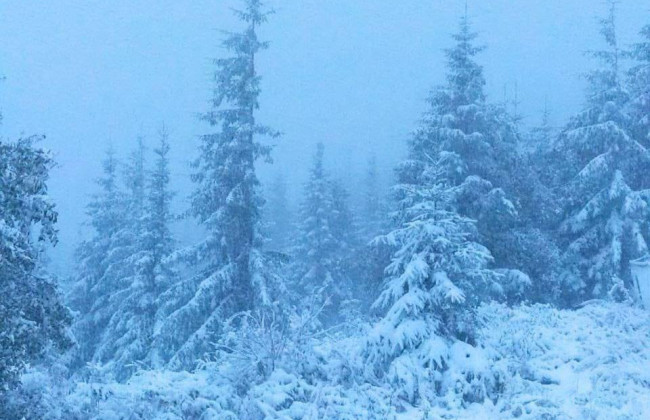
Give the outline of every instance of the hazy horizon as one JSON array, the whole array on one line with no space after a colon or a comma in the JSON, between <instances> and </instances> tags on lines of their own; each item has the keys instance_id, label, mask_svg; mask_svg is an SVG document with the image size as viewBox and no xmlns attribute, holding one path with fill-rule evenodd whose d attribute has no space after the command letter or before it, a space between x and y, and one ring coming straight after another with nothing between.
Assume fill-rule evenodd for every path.
<instances>
[{"instance_id":1,"label":"hazy horizon","mask_svg":"<svg viewBox=\"0 0 650 420\"><path fill-rule=\"evenodd\" d=\"M94 2L66 0L39 1L0 1L0 73L7 78L0 85L0 106L4 115L0 135L9 138L37 133L47 135L46 146L54 152L58 166L52 173L50 189L59 211L60 244L53 253L60 273L69 273L73 247L77 244L85 207L101 169L100 161L110 141L123 158L131 150L138 135L144 135L150 147L157 141L156 132L164 121L171 133L173 184L178 192L176 208L187 208L189 161L196 155L198 135L211 129L196 116L207 109L212 87L212 59L222 55L220 30L238 29L230 10L237 1L128 1ZM273 153L275 165L259 164L263 181L282 171L289 177L292 197L301 188L316 142L325 142L327 163L333 172L351 178L365 169L367 152L376 153L384 178L390 175L392 166L403 156L406 141L425 107L425 98L432 87L444 81L445 52L465 5L465 1L406 1L397 6L387 0L368 2L292 0L283 2L268 2L276 11L259 35L272 44L260 57L259 71L263 78L259 120L283 132ZM545 100L554 125L561 125L582 103L584 83L579 74L589 70L594 62L581 52L601 47L596 18L604 13L605 2L548 0L528 1L524 10L513 0L499 0L485 4L470 0L468 7L473 27L479 34L479 43L488 47L478 58L484 66L491 101L513 100L515 87L525 128L538 124ZM623 48L635 40L650 7L648 2L622 1L619 6L619 39Z\"/></svg>"}]
</instances>

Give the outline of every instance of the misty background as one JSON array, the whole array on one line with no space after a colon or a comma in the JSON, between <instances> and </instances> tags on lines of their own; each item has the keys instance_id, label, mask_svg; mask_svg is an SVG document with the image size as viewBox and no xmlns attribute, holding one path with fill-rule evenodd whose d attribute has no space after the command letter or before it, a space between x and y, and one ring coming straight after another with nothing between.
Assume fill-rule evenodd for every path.
<instances>
[{"instance_id":1,"label":"misty background","mask_svg":"<svg viewBox=\"0 0 650 420\"><path fill-rule=\"evenodd\" d=\"M81 238L85 207L101 169L100 161L110 142L122 157L132 149L139 134L152 146L163 121L170 131L173 188L178 192L176 207L180 212L188 207L186 197L190 187L188 162L196 156L198 137L210 128L196 116L207 110L212 88L212 59L224 55L220 47L221 31L237 28L230 9L238 3L231 1L201 0L123 0L101 1L63 0L0 0L0 74L7 78L0 85L0 107L4 116L0 134L6 138L35 132L47 134L46 147L52 150L59 165L52 173L50 189L59 211L59 244L52 254L56 272L67 275L73 266L72 251ZM273 153L274 165L259 164L262 183L282 172L288 180L290 196L295 197L304 182L316 142L322 141L326 148L326 163L334 175L353 180L365 171L368 153L375 152L383 177L405 153L405 140L425 107L426 91L444 81L444 48L451 46L450 36L464 12L465 1L406 1L287 0L273 4L277 13L260 31L261 39L272 41L270 50L259 57L259 72L263 77L259 120L283 132ZM546 101L553 125L559 126L580 107L584 84L580 76L592 61L581 52L600 47L595 15L602 15L606 4L589 0L496 0L488 2L469 1L469 15L486 49L479 59L484 65L490 101L515 100L524 126L538 125ZM634 40L650 8L650 2L622 1L618 6L618 41L624 49Z\"/></svg>"}]
</instances>

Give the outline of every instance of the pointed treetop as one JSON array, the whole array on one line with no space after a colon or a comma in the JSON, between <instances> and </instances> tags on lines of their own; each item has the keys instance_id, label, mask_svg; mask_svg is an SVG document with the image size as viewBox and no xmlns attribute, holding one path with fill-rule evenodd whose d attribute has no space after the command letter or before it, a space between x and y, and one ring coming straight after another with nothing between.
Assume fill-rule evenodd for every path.
<instances>
[{"instance_id":1,"label":"pointed treetop","mask_svg":"<svg viewBox=\"0 0 650 420\"><path fill-rule=\"evenodd\" d=\"M451 36L456 42L455 46L446 50L447 60L447 65L449 70L447 78L451 89L458 95L464 98L465 103L481 102L485 100L483 89L485 82L483 75L483 69L473 58L484 49L484 47L475 45L473 41L477 38L478 34L472 31L470 22L467 13L460 20L459 31Z\"/></svg>"},{"instance_id":2,"label":"pointed treetop","mask_svg":"<svg viewBox=\"0 0 650 420\"><path fill-rule=\"evenodd\" d=\"M591 56L597 59L603 64L604 68L592 72L587 75L587 79L590 81L593 92L596 96L603 91L612 90L620 90L619 65L621 54L618 44L616 32L616 6L618 2L614 0L607 0L608 9L607 14L604 18L599 19L600 28L599 33L602 35L605 42L606 48L601 50L593 50L586 52Z\"/></svg>"},{"instance_id":3,"label":"pointed treetop","mask_svg":"<svg viewBox=\"0 0 650 420\"><path fill-rule=\"evenodd\" d=\"M619 1L611 0L607 0L608 9L608 13L606 17L598 19L601 26L600 32L603 36L607 44L610 46L617 47L616 26L616 8Z\"/></svg>"},{"instance_id":4,"label":"pointed treetop","mask_svg":"<svg viewBox=\"0 0 650 420\"><path fill-rule=\"evenodd\" d=\"M244 6L243 10L237 9L232 9L236 16L241 20L251 24L253 26L255 26L266 22L268 16L274 13L273 9L265 9L265 3L259 0L244 0Z\"/></svg>"}]
</instances>

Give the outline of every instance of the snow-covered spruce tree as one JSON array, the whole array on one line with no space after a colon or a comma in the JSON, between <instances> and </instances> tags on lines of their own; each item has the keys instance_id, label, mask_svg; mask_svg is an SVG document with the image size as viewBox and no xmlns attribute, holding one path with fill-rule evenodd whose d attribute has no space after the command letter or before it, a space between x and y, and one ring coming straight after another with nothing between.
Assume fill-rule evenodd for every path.
<instances>
[{"instance_id":1,"label":"snow-covered spruce tree","mask_svg":"<svg viewBox=\"0 0 650 420\"><path fill-rule=\"evenodd\" d=\"M268 231L269 243L266 248L276 251L286 251L290 244L294 229L293 222L293 215L288 200L286 178L281 174L277 174L268 190L266 210L265 214L266 224Z\"/></svg>"},{"instance_id":2,"label":"snow-covered spruce tree","mask_svg":"<svg viewBox=\"0 0 650 420\"><path fill-rule=\"evenodd\" d=\"M447 83L434 89L428 100L429 108L426 112L419 128L410 141L408 160L402 164L398 170L399 183L423 185L421 178L425 168L438 160L441 153L452 153L458 157L458 166L448 167L447 182L458 188L457 209L461 215L477 220L477 226L481 243L488 247L494 256L494 266L505 269L517 269L516 260L512 257L513 251L507 244L517 233L514 228L518 227L518 213L514 193L519 190L514 183L512 173L514 167L519 166L520 157L517 152L519 138L515 121L500 106L488 104L484 91L485 82L482 68L475 60L475 56L483 49L474 45L476 35L471 30L468 19L466 15L461 19L459 32L453 36L456 45L447 51ZM520 291L530 281L522 272L506 271L507 278L522 280L506 285Z\"/></svg>"},{"instance_id":3,"label":"snow-covered spruce tree","mask_svg":"<svg viewBox=\"0 0 650 420\"><path fill-rule=\"evenodd\" d=\"M632 129L632 136L643 145L647 148L650 148L650 24L644 27L640 34L642 39L634 45L631 52L631 57L636 61L629 73L630 109Z\"/></svg>"},{"instance_id":4,"label":"snow-covered spruce tree","mask_svg":"<svg viewBox=\"0 0 650 420\"><path fill-rule=\"evenodd\" d=\"M490 241L486 241L499 267L514 267L526 273L532 281L528 282L517 271L507 271L504 284L504 291L509 302L524 300L552 303L559 303L559 297L562 293L562 285L559 280L562 269L561 253L557 241L556 229L561 220L562 214L557 193L553 188L554 182L553 167L556 163L557 157L550 152L555 133L549 122L548 110L544 110L541 124L519 139L519 152L513 161L513 166L508 169L512 176L506 188L516 210L516 218L508 214L500 216L498 212L492 222L489 217L480 219L479 230L488 230ZM517 277L524 281L511 284L506 279L517 279Z\"/></svg>"},{"instance_id":5,"label":"snow-covered spruce tree","mask_svg":"<svg viewBox=\"0 0 650 420\"><path fill-rule=\"evenodd\" d=\"M109 300L113 313L102 335L94 360L99 363L106 364L111 374L119 381L127 380L137 369L139 364L148 363L147 359L153 338L157 300L160 293L168 287L173 275L172 270L162 260L172 252L173 242L169 228L171 194L168 187L169 179L168 157L169 147L167 132L163 130L160 135L160 146L154 150L157 158L154 169L147 180L145 165L145 149L143 141L139 139L125 172L128 195L128 218L126 222L130 236L128 243L129 255L124 262L127 268L124 272L124 277L119 279L120 287L112 293Z\"/></svg>"},{"instance_id":6,"label":"snow-covered spruce tree","mask_svg":"<svg viewBox=\"0 0 650 420\"><path fill-rule=\"evenodd\" d=\"M351 216L347 208L345 192L331 180L325 169L323 160L324 148L323 143L318 143L308 181L304 187L304 196L300 209L300 221L298 238L295 248L296 261L294 271L301 301L308 303L306 309L311 310L326 305L321 318L326 324L337 320L338 311L343 300L349 297L348 281L342 268L342 258L348 251L351 226Z\"/></svg>"},{"instance_id":7,"label":"snow-covered spruce tree","mask_svg":"<svg viewBox=\"0 0 650 420\"><path fill-rule=\"evenodd\" d=\"M260 211L263 201L259 193L259 184L254 163L261 158L269 158L270 148L259 141L260 136L277 136L276 132L256 121L261 79L256 70L256 55L268 46L257 38L258 27L265 22L268 14L259 0L244 0L244 11L235 11L238 17L246 26L243 32L230 34L222 44L232 55L216 60L215 85L211 109L203 117L217 131L202 136L199 156L194 165L193 181L197 184L191 199L191 214L196 217L206 232L206 238L199 244L184 251L181 256L191 263L192 273L183 281L176 284L161 297L163 302L158 316L163 322L157 335L157 341L162 348L158 353L162 361L170 361L173 367L193 367L200 356L211 349L219 336L222 323L234 313L273 303L280 290L279 277L264 268L274 265L265 261L269 257L261 252Z\"/></svg>"},{"instance_id":8,"label":"snow-covered spruce tree","mask_svg":"<svg viewBox=\"0 0 650 420\"><path fill-rule=\"evenodd\" d=\"M125 335L136 333L125 325L129 318L128 304L133 285L139 281L135 260L142 252L141 240L145 208L145 149L142 137L138 138L137 145L125 168L124 175L125 193L119 188L117 163L113 151L109 150L104 166L104 178L99 180L101 191L90 204L88 212L95 235L88 241L81 244L78 251L80 260L77 285L72 293L71 305L81 313L75 325L75 332L80 345L75 367L81 368L87 363L107 365L111 374L123 381L133 369L133 365L126 369L123 363L115 362L119 355L129 344Z\"/></svg>"},{"instance_id":9,"label":"snow-covered spruce tree","mask_svg":"<svg viewBox=\"0 0 650 420\"><path fill-rule=\"evenodd\" d=\"M629 97L620 80L620 52L617 44L615 26L615 2L611 1L607 18L602 19L600 33L604 38L607 49L592 53L601 62L602 67L588 74L589 89L585 109L573 118L557 140L556 149L565 156L560 168L564 201L565 220L561 226L565 247L565 255L572 269L565 274L565 280L575 293L573 298L582 299L607 296L611 289L622 281L629 289L631 278L628 261L646 252L648 237L645 192L650 186L650 155L643 145L630 135L630 117L626 110Z\"/></svg>"},{"instance_id":10,"label":"snow-covered spruce tree","mask_svg":"<svg viewBox=\"0 0 650 420\"><path fill-rule=\"evenodd\" d=\"M111 282L103 310L109 311L109 320L99 335L99 340L92 361L99 364L108 366L110 372L119 380L124 380L134 368L135 360L126 360L127 368L119 355L129 351L132 335L138 334L138 326L132 318L132 297L134 289L142 280L137 268L137 260L142 257L143 248L142 237L144 229L146 175L145 170L145 147L143 138L138 136L136 146L124 167L123 176L125 192L122 197L124 209L123 217L112 248L109 252L120 255L112 263L120 268L110 270L102 281Z\"/></svg>"},{"instance_id":11,"label":"snow-covered spruce tree","mask_svg":"<svg viewBox=\"0 0 650 420\"><path fill-rule=\"evenodd\" d=\"M114 301L110 299L113 294L123 289L123 279L129 276L129 268L126 262L130 255L132 238L128 221L128 198L119 187L118 164L114 150L110 147L103 162L103 177L97 180L99 191L87 206L87 214L92 232L91 237L80 244L76 251L77 265L75 282L68 295L68 301L71 308L78 313L73 326L73 331L78 344L71 367L75 369L83 368L88 363L95 361L96 352L102 340L102 336L115 310Z\"/></svg>"},{"instance_id":12,"label":"snow-covered spruce tree","mask_svg":"<svg viewBox=\"0 0 650 420\"><path fill-rule=\"evenodd\" d=\"M517 135L514 124L502 107L488 103L484 91L485 81L482 68L475 60L476 56L483 48L473 45L477 35L472 32L467 16L461 19L459 32L453 35L455 45L446 51L447 59L447 83L434 89L428 100L429 108L425 114L421 126L411 141L409 156L416 172L421 174L422 166L430 165L429 158L440 151L446 151L456 153L463 163L462 167L452 169L456 175L449 180L458 186L469 175L478 176L497 187L508 185L509 174L508 170L516 156ZM404 171L400 176L406 176Z\"/></svg>"},{"instance_id":13,"label":"snow-covered spruce tree","mask_svg":"<svg viewBox=\"0 0 650 420\"><path fill-rule=\"evenodd\" d=\"M359 288L358 279L353 277L353 273L357 270L365 248L361 246L359 238L359 231L356 219L349 202L350 194L344 185L342 179L333 179L331 185L332 207L333 211L329 225L333 236L336 241L336 257L334 266L338 285L338 295L334 301L334 305L328 309L332 314L330 321L343 318L343 319L358 318L358 298L365 295Z\"/></svg>"},{"instance_id":14,"label":"snow-covered spruce tree","mask_svg":"<svg viewBox=\"0 0 650 420\"><path fill-rule=\"evenodd\" d=\"M473 310L494 286L497 274L487 268L492 259L488 250L474 240L477 236L475 221L458 214L455 202L458 189L448 177L460 162L458 156L452 153L443 152L420 175L417 183L403 183L396 186L399 202L396 218L397 227L389 233L376 239L395 248L391 262L387 269L384 289L374 305L376 309L386 311L371 331L366 345L365 354L373 370L372 375L387 380L396 390L399 396L414 404L422 398L430 400L447 393L450 386L442 377L449 366L451 354L450 346L462 342L473 343L475 338ZM480 400L491 392L479 379L468 376L455 385L462 387L461 398L470 401Z\"/></svg>"},{"instance_id":15,"label":"snow-covered spruce tree","mask_svg":"<svg viewBox=\"0 0 650 420\"><path fill-rule=\"evenodd\" d=\"M7 406L5 399L6 393L17 385L21 373L26 366L39 360L47 348L66 349L71 343L67 330L71 320L69 312L62 303L56 286L39 265L39 254L44 243L55 244L57 212L47 193L47 182L53 162L49 154L34 144L42 138L35 136L12 142L0 141L0 379L0 418L12 418L4 410Z\"/></svg>"},{"instance_id":16,"label":"snow-covered spruce tree","mask_svg":"<svg viewBox=\"0 0 650 420\"><path fill-rule=\"evenodd\" d=\"M634 191L627 184L621 171L617 170L610 181L587 202L580 210L565 221L563 228L568 232L580 234L570 245L567 252L581 275L585 277L587 290L595 297L609 296L617 300L624 296L634 296L635 291L632 287L629 261L645 254L648 250L647 240L650 236L650 190Z\"/></svg>"}]
</instances>

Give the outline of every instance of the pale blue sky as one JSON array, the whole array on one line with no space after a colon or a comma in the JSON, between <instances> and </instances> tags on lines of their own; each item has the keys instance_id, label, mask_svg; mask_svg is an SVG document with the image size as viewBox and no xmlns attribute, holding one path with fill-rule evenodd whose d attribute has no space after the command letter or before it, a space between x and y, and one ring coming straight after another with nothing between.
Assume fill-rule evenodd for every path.
<instances>
[{"instance_id":1,"label":"pale blue sky","mask_svg":"<svg viewBox=\"0 0 650 420\"><path fill-rule=\"evenodd\" d=\"M8 78L0 87L0 106L4 114L0 135L13 137L21 133L45 133L60 165L54 172L50 188L60 211L61 246L54 256L65 266L78 235L84 207L100 169L99 163L109 139L123 155L140 133L154 143L156 130L164 120L171 131L177 189L187 187L188 162L194 155L197 144L196 135L209 129L195 117L206 108L210 93L211 58L221 55L219 29L235 29L229 7L238 4L233 1L201 0L0 0L0 73ZM280 168L290 178L294 191L303 182L315 143L323 140L333 171L340 167L344 176L354 177L364 169L366 153L374 150L386 172L402 156L407 135L416 125L429 89L444 80L444 49L464 9L464 0L286 0L269 2L277 11L260 35L273 43L257 66L264 78L260 119L285 133L274 154L276 166L260 168L263 178ZM581 105L583 85L579 75L590 68L590 60L581 52L600 46L595 19L605 11L604 2L591 0L469 0L469 14L487 49L479 59L484 64L491 100L502 100L505 90L512 94L516 82L525 124L536 124L546 96L554 121L559 124ZM619 37L623 46L633 42L642 25L650 22L650 0L622 0L619 6Z\"/></svg>"}]
</instances>

